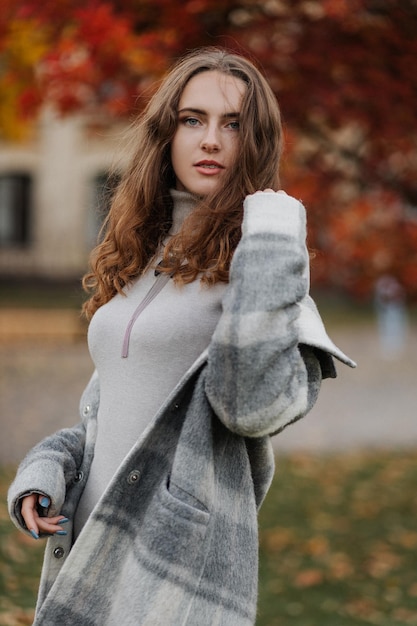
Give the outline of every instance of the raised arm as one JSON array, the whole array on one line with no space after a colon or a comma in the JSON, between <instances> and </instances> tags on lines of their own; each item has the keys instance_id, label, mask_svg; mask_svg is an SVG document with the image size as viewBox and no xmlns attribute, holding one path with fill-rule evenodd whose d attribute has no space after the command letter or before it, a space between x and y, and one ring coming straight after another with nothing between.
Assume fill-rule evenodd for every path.
<instances>
[{"instance_id":1,"label":"raised arm","mask_svg":"<svg viewBox=\"0 0 417 626\"><path fill-rule=\"evenodd\" d=\"M210 345L206 382L206 393L217 415L229 429L244 436L255 437L274 433L305 414L316 401L321 382L321 369L313 348L300 344L298 331L299 303L306 295L309 287L308 272L308 252L306 246L306 219L303 205L283 192L274 193L267 191L248 196L245 201L241 240L233 257L230 274L230 282L223 303L223 312Z\"/></svg>"}]
</instances>

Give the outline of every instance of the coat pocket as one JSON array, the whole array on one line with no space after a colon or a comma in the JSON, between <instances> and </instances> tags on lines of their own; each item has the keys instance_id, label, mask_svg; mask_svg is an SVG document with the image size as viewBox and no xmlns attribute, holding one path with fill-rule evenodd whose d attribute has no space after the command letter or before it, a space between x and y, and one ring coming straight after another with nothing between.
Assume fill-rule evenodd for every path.
<instances>
[{"instance_id":1,"label":"coat pocket","mask_svg":"<svg viewBox=\"0 0 417 626\"><path fill-rule=\"evenodd\" d=\"M172 481L169 475L166 484L166 490L161 491L161 503L175 514L183 515L187 519L196 521L198 523L204 523L208 522L209 512L206 506L198 499L193 495L179 486L179 485Z\"/></svg>"},{"instance_id":2,"label":"coat pocket","mask_svg":"<svg viewBox=\"0 0 417 626\"><path fill-rule=\"evenodd\" d=\"M188 622L190 607L195 599L205 567L211 516L202 504L178 486L170 483L166 474L159 481L134 536L131 536L118 579L108 583L113 593L112 605L107 618L102 623L107 625L120 624L128 626L185 626Z\"/></svg>"},{"instance_id":3,"label":"coat pocket","mask_svg":"<svg viewBox=\"0 0 417 626\"><path fill-rule=\"evenodd\" d=\"M147 511L145 522L137 539L139 550L150 568L155 569L168 578L172 576L181 578L185 576L190 582L200 575L203 565L205 549L205 542L210 519L210 515L202 503L167 479L160 486Z\"/></svg>"}]
</instances>

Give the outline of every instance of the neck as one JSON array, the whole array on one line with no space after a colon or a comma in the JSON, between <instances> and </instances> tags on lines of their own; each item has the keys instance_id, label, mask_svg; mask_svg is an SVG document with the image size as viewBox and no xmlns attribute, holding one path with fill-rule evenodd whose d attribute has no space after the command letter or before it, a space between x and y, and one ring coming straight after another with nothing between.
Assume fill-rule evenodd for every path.
<instances>
[{"instance_id":1,"label":"neck","mask_svg":"<svg viewBox=\"0 0 417 626\"><path fill-rule=\"evenodd\" d=\"M172 188L170 191L173 202L173 223L169 233L170 236L178 233L184 221L193 211L198 201L197 197L186 191L180 191Z\"/></svg>"}]
</instances>

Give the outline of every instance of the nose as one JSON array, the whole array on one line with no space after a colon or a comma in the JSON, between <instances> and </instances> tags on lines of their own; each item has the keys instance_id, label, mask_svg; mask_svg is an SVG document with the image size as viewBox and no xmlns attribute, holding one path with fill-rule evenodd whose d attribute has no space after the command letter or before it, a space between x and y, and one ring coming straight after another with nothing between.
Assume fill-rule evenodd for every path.
<instances>
[{"instance_id":1,"label":"nose","mask_svg":"<svg viewBox=\"0 0 417 626\"><path fill-rule=\"evenodd\" d=\"M208 125L205 133L202 138L201 143L201 148L208 152L217 152L220 148L220 142L217 129L215 125Z\"/></svg>"}]
</instances>

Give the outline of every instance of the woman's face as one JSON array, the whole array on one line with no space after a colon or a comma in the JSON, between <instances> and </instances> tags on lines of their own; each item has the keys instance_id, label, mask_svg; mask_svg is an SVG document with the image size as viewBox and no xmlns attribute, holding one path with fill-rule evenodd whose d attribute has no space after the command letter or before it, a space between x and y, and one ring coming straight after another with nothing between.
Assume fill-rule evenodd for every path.
<instances>
[{"instance_id":1,"label":"woman's face","mask_svg":"<svg viewBox=\"0 0 417 626\"><path fill-rule=\"evenodd\" d=\"M177 128L171 144L171 159L176 179L176 188L204 197L216 190L228 169L233 166L237 155L239 130L239 117L243 95L246 85L241 79L215 71L204 71L190 79L183 91L179 102Z\"/></svg>"}]
</instances>

